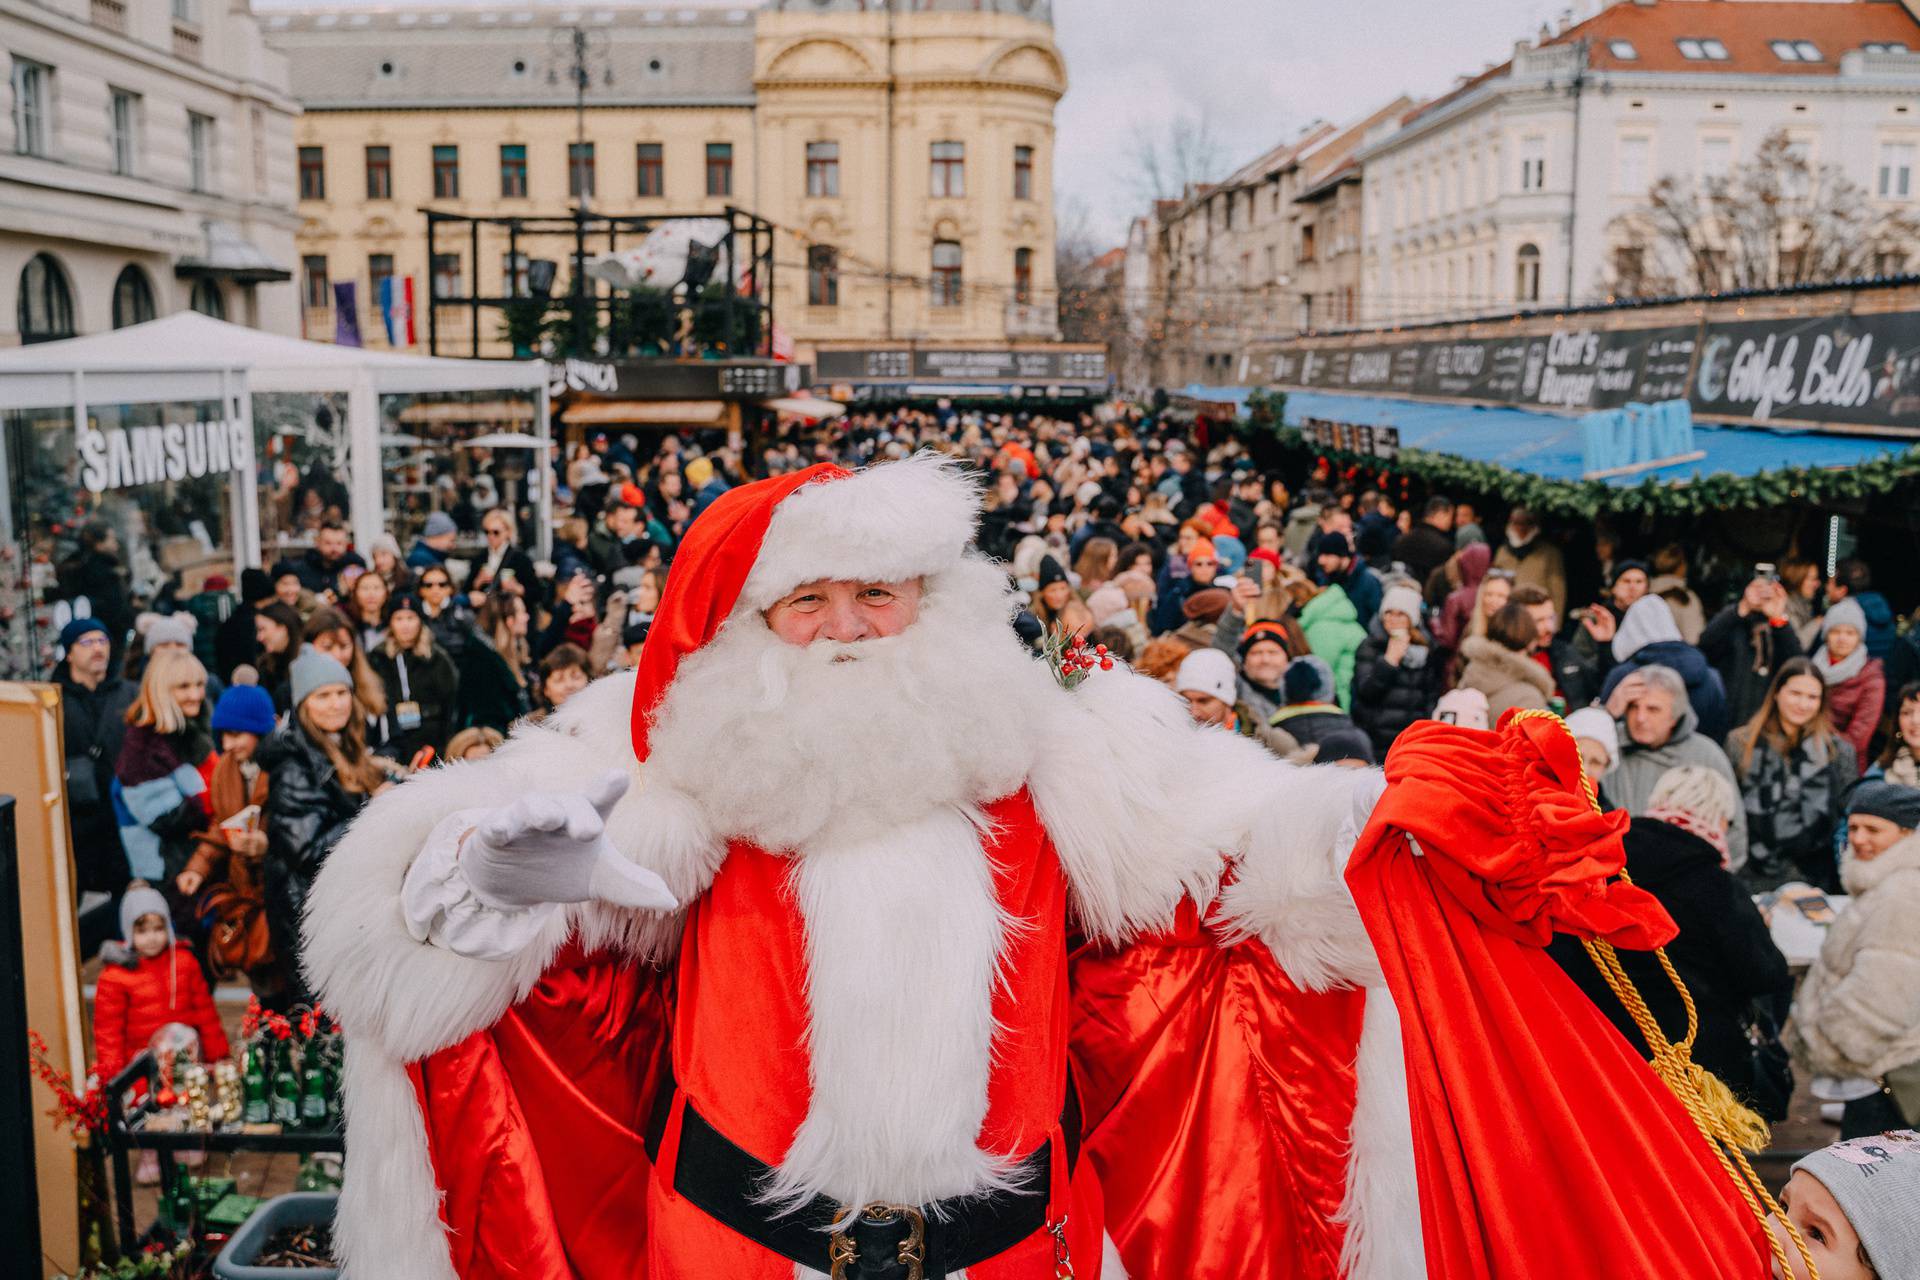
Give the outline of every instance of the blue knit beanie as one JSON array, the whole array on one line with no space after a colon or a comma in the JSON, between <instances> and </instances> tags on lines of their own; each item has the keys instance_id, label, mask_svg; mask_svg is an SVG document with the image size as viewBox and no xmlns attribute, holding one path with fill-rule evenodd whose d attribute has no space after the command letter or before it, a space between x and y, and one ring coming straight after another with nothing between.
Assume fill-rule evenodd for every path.
<instances>
[{"instance_id":1,"label":"blue knit beanie","mask_svg":"<svg viewBox=\"0 0 1920 1280\"><path fill-rule=\"evenodd\" d=\"M218 701L212 716L212 729L216 734L229 731L250 733L264 738L273 732L276 722L272 699L268 692L256 685L239 684L228 688Z\"/></svg>"}]
</instances>

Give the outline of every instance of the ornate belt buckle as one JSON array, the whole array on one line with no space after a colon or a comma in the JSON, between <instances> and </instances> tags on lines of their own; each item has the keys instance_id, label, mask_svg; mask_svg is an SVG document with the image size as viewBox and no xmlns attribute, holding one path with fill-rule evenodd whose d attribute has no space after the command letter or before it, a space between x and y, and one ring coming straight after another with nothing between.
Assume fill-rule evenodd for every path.
<instances>
[{"instance_id":1,"label":"ornate belt buckle","mask_svg":"<svg viewBox=\"0 0 1920 1280\"><path fill-rule=\"evenodd\" d=\"M895 1262L905 1269L905 1280L925 1280L926 1225L924 1214L916 1207L873 1202L846 1216L846 1226L833 1232L829 1241L830 1280L849 1280L849 1268L859 1260L858 1248L849 1233L852 1226L862 1221L885 1223L901 1220L906 1224L907 1234L898 1247Z\"/></svg>"}]
</instances>

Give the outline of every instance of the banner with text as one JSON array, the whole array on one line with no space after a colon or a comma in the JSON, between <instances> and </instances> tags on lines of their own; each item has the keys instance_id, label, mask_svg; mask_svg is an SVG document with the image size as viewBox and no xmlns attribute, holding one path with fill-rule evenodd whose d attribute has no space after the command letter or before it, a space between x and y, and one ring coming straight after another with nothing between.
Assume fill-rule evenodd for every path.
<instances>
[{"instance_id":1,"label":"banner with text","mask_svg":"<svg viewBox=\"0 0 1920 1280\"><path fill-rule=\"evenodd\" d=\"M1903 312L1874 315L1720 322L1689 326L1610 330L1569 322L1546 332L1486 338L1365 341L1342 347L1285 344L1251 354L1249 378L1279 386L1360 394L1409 395L1564 411L1587 411L1686 398L1696 414L1771 423L1808 423L1902 429L1920 435L1920 313Z\"/></svg>"}]
</instances>

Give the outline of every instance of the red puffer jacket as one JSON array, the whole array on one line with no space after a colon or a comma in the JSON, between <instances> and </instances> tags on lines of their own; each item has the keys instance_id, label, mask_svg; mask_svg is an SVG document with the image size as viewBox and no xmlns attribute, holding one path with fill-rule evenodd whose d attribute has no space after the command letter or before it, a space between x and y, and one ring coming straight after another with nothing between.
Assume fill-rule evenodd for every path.
<instances>
[{"instance_id":1,"label":"red puffer jacket","mask_svg":"<svg viewBox=\"0 0 1920 1280\"><path fill-rule=\"evenodd\" d=\"M103 1083L124 1068L129 1060L143 1050L154 1033L169 1022L180 1022L196 1028L201 1038L201 1061L210 1063L229 1056L229 1044L198 963L187 945L177 943L156 957L139 959L132 968L110 962L102 968L97 984L94 1017L96 1071Z\"/></svg>"},{"instance_id":2,"label":"red puffer jacket","mask_svg":"<svg viewBox=\"0 0 1920 1280\"><path fill-rule=\"evenodd\" d=\"M1858 674L1828 688L1828 715L1836 732L1853 744L1859 770L1862 775L1872 762L1869 746L1883 713L1886 694L1885 670L1880 659L1870 658Z\"/></svg>"}]
</instances>

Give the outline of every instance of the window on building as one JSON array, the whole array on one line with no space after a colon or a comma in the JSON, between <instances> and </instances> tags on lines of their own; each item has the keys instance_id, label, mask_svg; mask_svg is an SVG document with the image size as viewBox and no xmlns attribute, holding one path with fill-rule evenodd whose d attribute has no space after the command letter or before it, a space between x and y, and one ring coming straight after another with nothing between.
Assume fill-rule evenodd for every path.
<instances>
[{"instance_id":1,"label":"window on building","mask_svg":"<svg viewBox=\"0 0 1920 1280\"><path fill-rule=\"evenodd\" d=\"M502 198L525 198L528 193L528 169L527 148L525 144L501 144L499 149L500 157L500 194Z\"/></svg>"},{"instance_id":2,"label":"window on building","mask_svg":"<svg viewBox=\"0 0 1920 1280\"><path fill-rule=\"evenodd\" d=\"M1299 259L1303 263L1313 263L1316 259L1316 249L1317 227L1314 223L1302 224Z\"/></svg>"},{"instance_id":3,"label":"window on building","mask_svg":"<svg viewBox=\"0 0 1920 1280\"><path fill-rule=\"evenodd\" d=\"M114 286L111 312L113 328L118 329L152 320L155 316L155 305L151 284L144 270L134 265L128 265L119 273Z\"/></svg>"},{"instance_id":4,"label":"window on building","mask_svg":"<svg viewBox=\"0 0 1920 1280\"><path fill-rule=\"evenodd\" d=\"M392 254L379 253L368 255L368 270L369 282L368 301L378 306L382 284L394 276L394 260Z\"/></svg>"},{"instance_id":5,"label":"window on building","mask_svg":"<svg viewBox=\"0 0 1920 1280\"><path fill-rule=\"evenodd\" d=\"M17 327L23 344L63 339L75 335L71 296L65 271L51 255L41 252L29 260L21 272L17 300Z\"/></svg>"},{"instance_id":6,"label":"window on building","mask_svg":"<svg viewBox=\"0 0 1920 1280\"><path fill-rule=\"evenodd\" d=\"M190 293L190 307L192 311L219 320L226 320L224 299L218 284L206 276L195 280Z\"/></svg>"},{"instance_id":7,"label":"window on building","mask_svg":"<svg viewBox=\"0 0 1920 1280\"><path fill-rule=\"evenodd\" d=\"M838 289L839 277L837 248L823 245L811 245L807 252L807 293L808 305L818 307L833 307L838 305Z\"/></svg>"},{"instance_id":8,"label":"window on building","mask_svg":"<svg viewBox=\"0 0 1920 1280\"><path fill-rule=\"evenodd\" d=\"M392 177L390 149L387 145L365 147L365 176L366 196L367 200L388 200L392 198Z\"/></svg>"},{"instance_id":9,"label":"window on building","mask_svg":"<svg viewBox=\"0 0 1920 1280\"><path fill-rule=\"evenodd\" d=\"M324 309L332 306L332 294L327 257L320 255L307 255L302 258L305 306L311 309Z\"/></svg>"},{"instance_id":10,"label":"window on building","mask_svg":"<svg viewBox=\"0 0 1920 1280\"><path fill-rule=\"evenodd\" d=\"M298 149L298 169L299 195L301 200L324 200L325 194L324 149L318 146L303 146Z\"/></svg>"},{"instance_id":11,"label":"window on building","mask_svg":"<svg viewBox=\"0 0 1920 1280\"><path fill-rule=\"evenodd\" d=\"M1724 180L1730 175L1733 162L1733 139L1722 136L1714 136L1700 139L1700 169L1702 177L1710 181Z\"/></svg>"},{"instance_id":12,"label":"window on building","mask_svg":"<svg viewBox=\"0 0 1920 1280\"><path fill-rule=\"evenodd\" d=\"M197 12L195 0L171 0L171 13L174 20L179 22L192 23L197 20Z\"/></svg>"},{"instance_id":13,"label":"window on building","mask_svg":"<svg viewBox=\"0 0 1920 1280\"><path fill-rule=\"evenodd\" d=\"M663 144L656 142L642 142L636 144L636 194L641 197L661 198L664 194L664 173Z\"/></svg>"},{"instance_id":14,"label":"window on building","mask_svg":"<svg viewBox=\"0 0 1920 1280\"><path fill-rule=\"evenodd\" d=\"M432 256L431 269L431 285L433 298L440 300L460 299L464 293L462 275L462 259L459 253L438 253Z\"/></svg>"},{"instance_id":15,"label":"window on building","mask_svg":"<svg viewBox=\"0 0 1920 1280\"><path fill-rule=\"evenodd\" d=\"M1232 193L1227 193L1223 198L1224 230L1232 231L1234 224L1234 198Z\"/></svg>"},{"instance_id":16,"label":"window on building","mask_svg":"<svg viewBox=\"0 0 1920 1280\"><path fill-rule=\"evenodd\" d=\"M568 144L568 186L570 198L587 199L595 195L595 144L590 142L577 142Z\"/></svg>"},{"instance_id":17,"label":"window on building","mask_svg":"<svg viewBox=\"0 0 1920 1280\"><path fill-rule=\"evenodd\" d=\"M1881 198L1896 199L1908 199L1912 192L1912 176L1916 152L1916 144L1887 142L1880 145L1877 173L1877 193Z\"/></svg>"},{"instance_id":18,"label":"window on building","mask_svg":"<svg viewBox=\"0 0 1920 1280\"><path fill-rule=\"evenodd\" d=\"M212 192L215 184L215 120L209 116L188 112L189 134L190 181L192 190L199 192Z\"/></svg>"},{"instance_id":19,"label":"window on building","mask_svg":"<svg viewBox=\"0 0 1920 1280\"><path fill-rule=\"evenodd\" d=\"M1645 251L1642 246L1617 246L1613 252L1613 271L1616 287L1624 289L1636 289L1644 278Z\"/></svg>"},{"instance_id":20,"label":"window on building","mask_svg":"<svg viewBox=\"0 0 1920 1280\"><path fill-rule=\"evenodd\" d=\"M1903 42L1866 42L1861 46L1863 51L1869 53L1902 54L1909 52L1908 46Z\"/></svg>"},{"instance_id":21,"label":"window on building","mask_svg":"<svg viewBox=\"0 0 1920 1280\"><path fill-rule=\"evenodd\" d=\"M1783 167L1781 189L1789 198L1804 199L1810 195L1814 176L1814 164L1811 143L1803 137L1789 140L1783 151Z\"/></svg>"},{"instance_id":22,"label":"window on building","mask_svg":"<svg viewBox=\"0 0 1920 1280\"><path fill-rule=\"evenodd\" d=\"M1520 186L1523 191L1543 191L1545 184L1545 139L1537 136L1522 139L1521 150Z\"/></svg>"},{"instance_id":23,"label":"window on building","mask_svg":"<svg viewBox=\"0 0 1920 1280\"><path fill-rule=\"evenodd\" d=\"M1817 63L1823 61L1823 56L1816 43L1806 40L1776 40L1769 43L1776 57L1785 62Z\"/></svg>"},{"instance_id":24,"label":"window on building","mask_svg":"<svg viewBox=\"0 0 1920 1280\"><path fill-rule=\"evenodd\" d=\"M456 144L435 144L431 150L434 198L439 199L458 199L460 194L459 148Z\"/></svg>"},{"instance_id":25,"label":"window on building","mask_svg":"<svg viewBox=\"0 0 1920 1280\"><path fill-rule=\"evenodd\" d=\"M930 157L930 195L935 198L960 198L965 196L964 159L964 143L957 141L936 141L931 144Z\"/></svg>"},{"instance_id":26,"label":"window on building","mask_svg":"<svg viewBox=\"0 0 1920 1280\"><path fill-rule=\"evenodd\" d=\"M932 253L932 305L936 307L955 307L961 304L963 281L963 253L961 245L957 241L942 240L934 242Z\"/></svg>"},{"instance_id":27,"label":"window on building","mask_svg":"<svg viewBox=\"0 0 1920 1280\"><path fill-rule=\"evenodd\" d=\"M1034 149L1030 146L1016 146L1014 150L1013 173L1013 197L1017 200L1031 200L1033 196L1033 177Z\"/></svg>"},{"instance_id":28,"label":"window on building","mask_svg":"<svg viewBox=\"0 0 1920 1280\"><path fill-rule=\"evenodd\" d=\"M1615 39L1608 42L1608 50L1614 58L1623 61L1636 61L1640 58L1637 49L1630 40L1622 39Z\"/></svg>"},{"instance_id":29,"label":"window on building","mask_svg":"<svg viewBox=\"0 0 1920 1280\"><path fill-rule=\"evenodd\" d=\"M12 62L13 123L16 153L43 157L49 154L51 141L50 106L53 71L52 67L15 56Z\"/></svg>"},{"instance_id":30,"label":"window on building","mask_svg":"<svg viewBox=\"0 0 1920 1280\"><path fill-rule=\"evenodd\" d=\"M1723 42L1715 38L1680 38L1675 42L1683 58L1698 61L1726 61L1731 57Z\"/></svg>"},{"instance_id":31,"label":"window on building","mask_svg":"<svg viewBox=\"0 0 1920 1280\"><path fill-rule=\"evenodd\" d=\"M129 91L111 88L109 102L109 134L112 171L120 175L133 175L136 170L140 96Z\"/></svg>"},{"instance_id":32,"label":"window on building","mask_svg":"<svg viewBox=\"0 0 1920 1280\"><path fill-rule=\"evenodd\" d=\"M1616 190L1624 194L1636 195L1645 192L1649 187L1648 168L1652 140L1643 136L1629 136L1618 139L1616 158Z\"/></svg>"},{"instance_id":33,"label":"window on building","mask_svg":"<svg viewBox=\"0 0 1920 1280\"><path fill-rule=\"evenodd\" d=\"M1521 245L1516 256L1515 296L1518 302L1538 302L1540 297L1541 277L1541 255L1537 246L1530 243Z\"/></svg>"},{"instance_id":34,"label":"window on building","mask_svg":"<svg viewBox=\"0 0 1920 1280\"><path fill-rule=\"evenodd\" d=\"M1033 300L1033 250L1028 247L1020 247L1015 249L1013 266L1014 286L1014 301L1022 305L1031 304Z\"/></svg>"},{"instance_id":35,"label":"window on building","mask_svg":"<svg viewBox=\"0 0 1920 1280\"><path fill-rule=\"evenodd\" d=\"M837 197L840 193L839 147L836 141L807 142L805 149L805 172L806 194L811 197Z\"/></svg>"},{"instance_id":36,"label":"window on building","mask_svg":"<svg viewBox=\"0 0 1920 1280\"><path fill-rule=\"evenodd\" d=\"M529 279L529 257L526 253L510 253L502 254L502 271L503 285L507 296L516 298L530 296Z\"/></svg>"},{"instance_id":37,"label":"window on building","mask_svg":"<svg viewBox=\"0 0 1920 1280\"><path fill-rule=\"evenodd\" d=\"M731 196L733 192L733 148L731 143L707 143L706 148L706 192L708 196Z\"/></svg>"}]
</instances>

